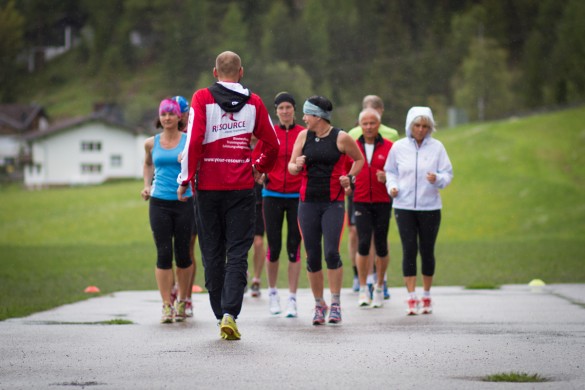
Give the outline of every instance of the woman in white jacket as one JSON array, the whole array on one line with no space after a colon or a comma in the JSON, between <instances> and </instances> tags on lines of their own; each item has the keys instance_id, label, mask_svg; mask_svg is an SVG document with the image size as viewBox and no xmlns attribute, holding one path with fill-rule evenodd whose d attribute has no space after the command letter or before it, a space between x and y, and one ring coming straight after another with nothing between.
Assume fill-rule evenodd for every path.
<instances>
[{"instance_id":1,"label":"woman in white jacket","mask_svg":"<svg viewBox=\"0 0 585 390\"><path fill-rule=\"evenodd\" d=\"M431 109L427 107L412 107L408 112L406 120L406 137L394 143L385 165L387 191L393 199L393 206L403 249L403 274L406 287L409 294L407 314L414 315L419 313L430 314L432 310L430 291L435 270L434 248L440 225L442 204L438 189L444 188L451 182L453 175L452 166L443 144L430 136L435 129L435 125ZM423 280L423 296L421 301L416 296L417 255L420 249Z\"/></svg>"}]
</instances>

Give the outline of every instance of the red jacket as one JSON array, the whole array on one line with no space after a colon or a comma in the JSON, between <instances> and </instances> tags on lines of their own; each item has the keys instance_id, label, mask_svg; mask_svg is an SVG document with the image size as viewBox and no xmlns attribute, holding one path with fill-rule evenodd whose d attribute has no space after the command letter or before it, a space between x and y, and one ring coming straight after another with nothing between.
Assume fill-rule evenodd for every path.
<instances>
[{"instance_id":1,"label":"red jacket","mask_svg":"<svg viewBox=\"0 0 585 390\"><path fill-rule=\"evenodd\" d=\"M376 203L389 203L391 200L384 182L378 182L376 174L378 170L384 170L385 163L393 143L389 140L385 139L378 135L374 144L374 151L372 156L371 163L368 163L364 146L365 142L363 136L360 136L357 141L358 146L364 157L365 162L362 169L356 178L355 184L355 188L353 192L353 202ZM346 158L346 171L349 171L353 162L350 158Z\"/></svg>"},{"instance_id":2,"label":"red jacket","mask_svg":"<svg viewBox=\"0 0 585 390\"><path fill-rule=\"evenodd\" d=\"M280 125L273 126L280 142L280 146L277 160L273 168L268 174L265 183L265 188L271 191L282 193L299 193L302 179L302 175L293 175L288 172L288 164L292 154L293 146L298 135L304 128L296 123L292 128L286 129Z\"/></svg>"},{"instance_id":3,"label":"red jacket","mask_svg":"<svg viewBox=\"0 0 585 390\"><path fill-rule=\"evenodd\" d=\"M231 83L233 90L217 82L211 87L196 91L191 101L191 110L189 120L189 137L188 144L183 152L182 169L178 179L179 184L185 185L197 174L197 189L202 190L233 190L252 189L254 184L252 165L261 173L270 172L278 155L279 143L267 110L259 96L248 91L248 95L237 91L246 91L239 84ZM253 153L250 147L252 132L262 143L261 147L255 147Z\"/></svg>"}]
</instances>

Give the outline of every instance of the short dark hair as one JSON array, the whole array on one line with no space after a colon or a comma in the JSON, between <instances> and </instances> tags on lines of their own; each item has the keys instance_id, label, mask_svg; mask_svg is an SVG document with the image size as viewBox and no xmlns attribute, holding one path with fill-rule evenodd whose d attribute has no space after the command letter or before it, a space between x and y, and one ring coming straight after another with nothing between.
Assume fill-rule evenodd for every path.
<instances>
[{"instance_id":1,"label":"short dark hair","mask_svg":"<svg viewBox=\"0 0 585 390\"><path fill-rule=\"evenodd\" d=\"M333 105L331 101L327 98L323 96L315 95L313 95L307 99L309 102L315 105L325 111L330 112L333 110Z\"/></svg>"}]
</instances>

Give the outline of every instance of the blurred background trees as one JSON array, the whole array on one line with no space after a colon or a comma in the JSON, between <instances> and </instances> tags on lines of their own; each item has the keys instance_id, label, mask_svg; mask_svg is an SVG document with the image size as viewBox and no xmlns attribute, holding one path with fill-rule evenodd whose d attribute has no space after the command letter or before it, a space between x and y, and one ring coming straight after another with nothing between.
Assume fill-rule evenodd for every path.
<instances>
[{"instance_id":1,"label":"blurred background trees","mask_svg":"<svg viewBox=\"0 0 585 390\"><path fill-rule=\"evenodd\" d=\"M0 0L0 77L2 101L43 102L43 90L66 85L76 78L92 99L117 103L128 111L127 120L137 120L164 96L181 94L189 98L194 90L213 82L211 72L216 54L224 50L234 50L242 56L245 70L244 84L262 96L269 107L276 92L287 89L300 101L313 94L327 95L333 100L336 125L347 128L354 125L364 94L378 94L387 105L384 122L402 131L405 112L412 105L430 105L436 110L440 124L447 125L447 110L452 106L464 111L470 120L487 120L542 107L585 102L585 2L578 0L380 0L193 0L54 0ZM76 46L65 55L74 58L35 84L35 91L26 83L53 63L40 61L31 69L31 53L40 47L61 44L58 26L75 27Z\"/></svg>"}]
</instances>

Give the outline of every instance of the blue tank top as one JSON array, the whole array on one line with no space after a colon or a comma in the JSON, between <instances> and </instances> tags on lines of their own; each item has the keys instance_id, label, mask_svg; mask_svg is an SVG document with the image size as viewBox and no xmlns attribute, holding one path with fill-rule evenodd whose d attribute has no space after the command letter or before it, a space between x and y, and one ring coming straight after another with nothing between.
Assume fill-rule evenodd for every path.
<instances>
[{"instance_id":1,"label":"blue tank top","mask_svg":"<svg viewBox=\"0 0 585 390\"><path fill-rule=\"evenodd\" d=\"M180 142L174 149L166 149L161 146L160 141L160 134L155 135L154 140L154 146L151 153L155 170L154 180L151 191L151 197L166 200L178 200L177 193L178 184L177 179L181 169L181 165L178 161L178 155L182 152L186 142L187 137L186 133L182 133ZM189 186L185 194L188 198L192 196L191 186Z\"/></svg>"}]
</instances>

